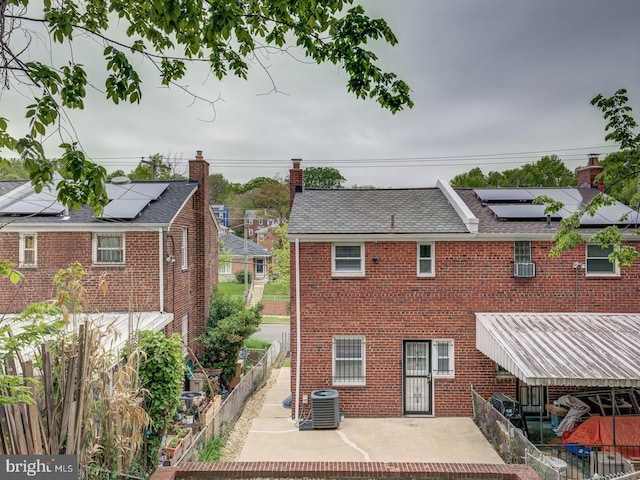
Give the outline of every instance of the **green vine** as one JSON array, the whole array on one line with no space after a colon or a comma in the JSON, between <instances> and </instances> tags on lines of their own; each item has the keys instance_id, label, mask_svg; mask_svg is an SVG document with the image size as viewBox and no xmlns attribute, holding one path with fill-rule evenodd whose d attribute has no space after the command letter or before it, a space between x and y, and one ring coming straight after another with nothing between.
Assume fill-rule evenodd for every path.
<instances>
[{"instance_id":1,"label":"green vine","mask_svg":"<svg viewBox=\"0 0 640 480\"><path fill-rule=\"evenodd\" d=\"M141 353L139 370L140 384L147 393L145 408L151 419L152 425L148 435L147 444L147 458L148 466L152 467L156 465L162 438L166 433L168 424L180 402L180 395L183 386L185 369L182 350L182 342L179 335L175 334L168 338L161 332L141 331L140 336L140 349Z\"/></svg>"}]
</instances>

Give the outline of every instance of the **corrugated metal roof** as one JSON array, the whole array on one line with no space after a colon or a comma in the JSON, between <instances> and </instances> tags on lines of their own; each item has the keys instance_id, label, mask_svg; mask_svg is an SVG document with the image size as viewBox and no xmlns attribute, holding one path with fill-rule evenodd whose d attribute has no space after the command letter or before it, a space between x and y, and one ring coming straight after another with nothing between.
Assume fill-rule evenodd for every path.
<instances>
[{"instance_id":1,"label":"corrugated metal roof","mask_svg":"<svg viewBox=\"0 0 640 480\"><path fill-rule=\"evenodd\" d=\"M476 348L520 379L530 385L603 386L640 387L640 314L601 313L476 313Z\"/></svg>"}]
</instances>

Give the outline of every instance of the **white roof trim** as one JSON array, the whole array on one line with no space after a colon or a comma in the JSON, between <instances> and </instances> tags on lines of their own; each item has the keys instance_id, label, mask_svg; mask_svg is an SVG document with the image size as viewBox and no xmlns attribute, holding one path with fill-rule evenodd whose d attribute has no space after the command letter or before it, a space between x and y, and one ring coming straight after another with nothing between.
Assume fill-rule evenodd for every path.
<instances>
[{"instance_id":1,"label":"white roof trim","mask_svg":"<svg viewBox=\"0 0 640 480\"><path fill-rule=\"evenodd\" d=\"M600 387L640 387L640 314L607 313L476 313L476 348L528 385L548 385Z\"/></svg>"},{"instance_id":2,"label":"white roof trim","mask_svg":"<svg viewBox=\"0 0 640 480\"><path fill-rule=\"evenodd\" d=\"M477 233L479 226L479 220L472 212L455 191L449 184L438 179L436 185L441 191L458 214L464 223L470 233Z\"/></svg>"}]
</instances>

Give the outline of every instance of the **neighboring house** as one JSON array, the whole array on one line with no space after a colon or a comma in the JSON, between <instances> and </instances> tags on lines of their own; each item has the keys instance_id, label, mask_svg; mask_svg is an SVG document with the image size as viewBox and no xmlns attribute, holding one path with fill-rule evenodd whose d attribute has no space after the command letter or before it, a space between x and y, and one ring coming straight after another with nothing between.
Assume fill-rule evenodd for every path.
<instances>
[{"instance_id":1,"label":"neighboring house","mask_svg":"<svg viewBox=\"0 0 640 480\"><path fill-rule=\"evenodd\" d=\"M291 247L291 358L293 411L296 418L315 389L337 389L340 409L348 417L382 417L406 415L471 416L471 385L487 398L497 391L513 396L529 411L542 412L545 403L567 390L592 386L640 386L640 265L621 268L607 260L609 249L582 243L558 258L550 259L551 237L559 227L559 216L545 217L544 206L530 203L541 193L563 201L570 211L599 191L591 186L601 167L593 164L579 172L579 184L588 188L455 190L440 181L436 188L355 190L304 190L301 163L296 159L290 173L291 213L287 232ZM617 220L631 209L618 203L599 212L594 218L584 218L581 229L586 235L614 222L636 228L637 212L622 222ZM629 231L630 242L637 238Z\"/></svg>"},{"instance_id":2,"label":"neighboring house","mask_svg":"<svg viewBox=\"0 0 640 480\"><path fill-rule=\"evenodd\" d=\"M227 233L220 236L224 250L229 250L232 255L231 262L219 262L219 268L218 272L220 279L234 280L236 273L245 270L245 263L248 271L256 279L263 279L268 277L270 264L273 256L272 252L250 240L245 241L228 230Z\"/></svg>"},{"instance_id":3,"label":"neighboring house","mask_svg":"<svg viewBox=\"0 0 640 480\"><path fill-rule=\"evenodd\" d=\"M263 244L264 238L267 232L276 228L279 224L277 220L257 210L245 210L245 228L247 232L247 238L256 243Z\"/></svg>"},{"instance_id":4,"label":"neighboring house","mask_svg":"<svg viewBox=\"0 0 640 480\"><path fill-rule=\"evenodd\" d=\"M209 314L211 286L217 282L217 225L209 207L209 165L198 151L195 160L189 161L189 180L154 182L131 182L125 177L114 178L107 186L110 201L98 219L87 205L76 211L70 211L56 201L55 192L45 191L36 194L28 181L0 181L0 258L14 262L27 281L15 286L6 281L0 290L0 311L4 314L21 312L29 303L51 299L55 296L54 275L74 262L79 262L87 272L83 282L89 304L85 310L118 322L125 336L129 328L163 330L168 334L178 332L193 349L195 338L204 333ZM107 286L106 294L100 290L103 279Z\"/></svg>"},{"instance_id":5,"label":"neighboring house","mask_svg":"<svg viewBox=\"0 0 640 480\"><path fill-rule=\"evenodd\" d=\"M218 221L219 224L227 229L229 226L229 209L228 205L211 205L211 208Z\"/></svg>"}]
</instances>

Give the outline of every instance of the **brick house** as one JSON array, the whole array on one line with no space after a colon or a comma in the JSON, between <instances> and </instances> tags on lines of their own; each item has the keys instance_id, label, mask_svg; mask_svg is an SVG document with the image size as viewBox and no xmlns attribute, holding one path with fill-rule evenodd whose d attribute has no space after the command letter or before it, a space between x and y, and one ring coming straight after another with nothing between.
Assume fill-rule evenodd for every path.
<instances>
[{"instance_id":1,"label":"brick house","mask_svg":"<svg viewBox=\"0 0 640 480\"><path fill-rule=\"evenodd\" d=\"M72 262L79 262L87 273L83 280L89 304L85 312L100 312L100 316L116 322L126 332L130 313L135 329L165 330L167 334L178 332L192 348L195 338L204 332L209 315L211 287L217 282L217 225L209 206L209 165L198 151L195 159L189 161L189 180L154 182L131 182L125 177L116 177L107 186L110 201L100 218L95 218L88 206L72 212L56 201L55 192L46 191L36 194L28 181L0 181L0 258L14 262L27 281L15 287L6 282L0 290L0 311L6 314L15 314L31 303L55 297L53 278L60 269L68 267ZM104 278L109 292L101 293L100 284Z\"/></svg>"},{"instance_id":2,"label":"brick house","mask_svg":"<svg viewBox=\"0 0 640 480\"><path fill-rule=\"evenodd\" d=\"M246 244L244 239L239 237L226 228L225 233L220 235L223 249L230 251L232 256L230 262L219 262L219 272L220 279L235 280L235 274L245 269L245 246L246 248L246 263L247 271L251 273L253 279L264 279L268 277L269 271L269 267L272 261L273 253L266 248L252 241L247 239Z\"/></svg>"},{"instance_id":3,"label":"brick house","mask_svg":"<svg viewBox=\"0 0 640 480\"><path fill-rule=\"evenodd\" d=\"M306 190L300 160L294 160L290 175L291 214L287 233L291 246L291 384L294 414L297 418L315 389L337 389L340 408L348 417L391 417L404 415L469 416L472 412L470 385L486 398L497 392L509 394L536 411L563 389L599 385L640 385L640 320L639 265L620 268L608 261L606 248L582 244L558 258L550 259L551 237L558 227L560 216L544 216L544 207L530 202L542 193L565 201L567 212L599 191L591 186L599 170L591 165L579 173L579 183L587 188L457 190L439 181L434 189ZM582 219L585 236L607 224L616 223L637 227L637 218L617 221L628 208L618 203L595 219Z\"/></svg>"}]
</instances>

